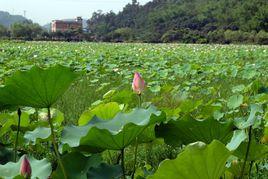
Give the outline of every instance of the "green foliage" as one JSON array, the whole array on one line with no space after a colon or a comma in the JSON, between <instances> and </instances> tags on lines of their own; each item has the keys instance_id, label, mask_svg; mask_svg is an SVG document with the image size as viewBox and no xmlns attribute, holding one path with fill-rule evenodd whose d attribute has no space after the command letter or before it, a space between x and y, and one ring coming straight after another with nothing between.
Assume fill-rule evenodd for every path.
<instances>
[{"instance_id":1,"label":"green foliage","mask_svg":"<svg viewBox=\"0 0 268 179\"><path fill-rule=\"evenodd\" d=\"M208 145L201 142L197 142L189 145L185 148L183 152L179 154L175 160L167 160L160 164L159 168L153 176L152 178L177 178L181 179L185 178L190 179L202 178L213 179L221 177L225 169L225 164L227 160L230 155L230 153L220 141L214 140Z\"/></svg>"},{"instance_id":2,"label":"green foliage","mask_svg":"<svg viewBox=\"0 0 268 179\"><path fill-rule=\"evenodd\" d=\"M248 120L244 120L244 118L236 118L238 119L234 120L234 124L240 129L244 129L254 125L256 122L259 123L258 121L257 114L262 113L263 111L260 105L252 104L250 107L250 114L248 118L246 119Z\"/></svg>"},{"instance_id":3,"label":"green foliage","mask_svg":"<svg viewBox=\"0 0 268 179\"><path fill-rule=\"evenodd\" d=\"M227 43L241 43L249 41L252 43L254 39L250 39L249 36L252 34L250 33L243 32L239 30L238 31L226 30L224 33L224 37Z\"/></svg>"},{"instance_id":4,"label":"green foliage","mask_svg":"<svg viewBox=\"0 0 268 179\"><path fill-rule=\"evenodd\" d=\"M122 175L122 173L120 165L112 165L112 166L105 163L101 163L100 165L94 168L94 167L90 169L87 175L88 178L96 179L100 179L115 178L120 178Z\"/></svg>"},{"instance_id":5,"label":"green foliage","mask_svg":"<svg viewBox=\"0 0 268 179\"><path fill-rule=\"evenodd\" d=\"M218 158L225 154L226 148L232 151L233 156L229 158L226 167L225 177L234 176L240 177L242 169L244 167L244 177L259 177L267 175L267 121L268 117L267 106L267 46L245 45L233 45L137 44L80 43L38 42L0 42L0 77L1 89L8 94L6 98L2 97L0 107L6 107L7 103L11 105L25 105L33 106L38 108L22 107L21 129L18 135L18 155L28 154L38 159L46 158L52 165L54 178L63 178L59 160L55 158L51 144L51 131L48 127L48 119L47 110L38 107L52 105L51 114L55 137L61 153L60 157L69 175L73 178L119 178L122 174L121 158L122 154L117 150L125 149L124 162L126 178L130 177L133 171L136 139L138 139L137 170L135 177L148 177L156 172L156 176L163 172L167 179L167 172L173 173L184 172L190 171L188 175L195 175L194 171L202 172L202 178L206 178L214 168L221 163ZM0 150L1 162L4 166L8 161L12 161L12 152L16 135L18 116L15 108L10 108L0 112ZM137 109L138 97L131 89L131 84L134 70L140 72L146 81L146 88L142 96L142 107ZM217 148L215 153L208 155L204 154L216 138L221 147ZM77 75L71 69L83 72L83 77L70 85L73 80ZM173 168L166 168L166 162L173 162L169 166L175 166L179 163L178 171ZM56 79L62 79L55 85L44 85ZM219 178L223 173L218 170L211 177ZM15 86L18 79L24 81L23 85ZM150 17L156 22L162 22L162 18ZM54 90L59 84L65 90ZM184 170L185 163L192 166ZM206 167L205 162L211 163L211 167ZM216 164L211 160L211 156L217 160ZM43 68L32 67L33 63ZM52 91L60 94L53 97ZM11 86L9 93L6 86ZM224 161L220 168L226 166ZM172 159L165 161L159 166L164 159ZM69 80L65 80L66 72ZM54 66L59 63L63 66Z\"/></svg>"},{"instance_id":6,"label":"green foliage","mask_svg":"<svg viewBox=\"0 0 268 179\"><path fill-rule=\"evenodd\" d=\"M11 131L12 129L10 128L14 125L15 126L19 125L17 123L18 118L16 112L12 112L14 113L1 113L0 116L0 127L1 125L0 132L0 137L4 136L6 133ZM28 127L30 122L29 118L29 114L25 112L23 112L21 116L21 127Z\"/></svg>"},{"instance_id":7,"label":"green foliage","mask_svg":"<svg viewBox=\"0 0 268 179\"><path fill-rule=\"evenodd\" d=\"M240 106L243 102L243 96L241 95L235 95L233 96L232 96L228 99L227 104L228 108L233 109L234 109Z\"/></svg>"},{"instance_id":8,"label":"green foliage","mask_svg":"<svg viewBox=\"0 0 268 179\"><path fill-rule=\"evenodd\" d=\"M62 161L64 164L65 169L67 173L68 178L81 179L86 179L88 170L92 167L96 167L100 165L101 161L101 159L98 155L94 155L87 157L79 153L75 152L63 156ZM52 177L55 178L64 178L60 167L59 167L53 172Z\"/></svg>"},{"instance_id":9,"label":"green foliage","mask_svg":"<svg viewBox=\"0 0 268 179\"><path fill-rule=\"evenodd\" d=\"M106 120L111 119L120 111L120 107L118 103L112 102L111 103L103 104L101 104L93 108L94 109L87 110L81 115L78 121L78 124L81 125L86 125L95 115L99 118Z\"/></svg>"},{"instance_id":10,"label":"green foliage","mask_svg":"<svg viewBox=\"0 0 268 179\"><path fill-rule=\"evenodd\" d=\"M267 32L263 30L262 30L257 33L255 39L256 37L256 42L259 44L268 44L268 32Z\"/></svg>"},{"instance_id":11,"label":"green foliage","mask_svg":"<svg viewBox=\"0 0 268 179\"><path fill-rule=\"evenodd\" d=\"M50 128L40 127L36 128L35 130L31 131L27 131L24 136L25 140L26 138L27 143L31 143L30 142L34 145L35 145L37 140L40 139L45 140L43 139L48 139L50 137L51 133L51 132Z\"/></svg>"},{"instance_id":12,"label":"green foliage","mask_svg":"<svg viewBox=\"0 0 268 179\"><path fill-rule=\"evenodd\" d=\"M11 77L6 80L5 86L0 89L0 100L6 104L13 105L29 106L39 108L44 108L51 107L63 93L68 89L69 85L73 82L77 75L68 68L61 66L56 66L45 70L38 67L34 67L27 71L20 71Z\"/></svg>"},{"instance_id":13,"label":"green foliage","mask_svg":"<svg viewBox=\"0 0 268 179\"><path fill-rule=\"evenodd\" d=\"M252 43L267 44L267 23L268 7L267 3L263 0L252 1L248 0L244 1L222 0L218 1L210 0L178 1L180 0L155 0L144 5L137 3L128 4L124 7L123 11L117 14L110 12L105 14L100 11L94 13L89 21L89 27L93 40L110 41L126 41L130 40L121 34L125 34L132 39L145 42L172 42L195 43Z\"/></svg>"},{"instance_id":14,"label":"green foliage","mask_svg":"<svg viewBox=\"0 0 268 179\"><path fill-rule=\"evenodd\" d=\"M156 110L153 106L147 109L136 109L129 113L118 113L113 119L109 120L103 120L95 116L87 125L83 126L68 126L64 128L61 141L64 144L68 144L70 147L87 146L95 148L106 149L118 150L123 149L132 143L136 137L150 125L163 121L165 116L161 112Z\"/></svg>"},{"instance_id":15,"label":"green foliage","mask_svg":"<svg viewBox=\"0 0 268 179\"><path fill-rule=\"evenodd\" d=\"M8 39L8 38L20 40L38 40L79 41L83 40L113 42L150 42L157 43L162 42L166 43L170 42L191 43L221 43L225 44L232 43L268 44L267 31L267 26L268 6L265 0L257 0L253 1L247 0L242 1L226 0L195 0L191 1L169 0L155 0L144 5L137 3L128 4L118 13L110 12L104 13L100 10L94 12L88 21L88 32L83 32L83 29L52 32L48 32L44 30L37 24L20 16L12 16L5 12L0 13L0 23L9 29L0 28L0 38Z\"/></svg>"},{"instance_id":16,"label":"green foliage","mask_svg":"<svg viewBox=\"0 0 268 179\"><path fill-rule=\"evenodd\" d=\"M253 161L260 160L266 157L268 153L268 146L263 144L259 144L256 140L252 140L250 146L249 155L247 160L249 161ZM240 158L243 158L245 156L247 148L248 142L244 142L235 150L234 155Z\"/></svg>"},{"instance_id":17,"label":"green foliage","mask_svg":"<svg viewBox=\"0 0 268 179\"><path fill-rule=\"evenodd\" d=\"M11 149L4 147L6 146L1 144L0 147L0 157L1 159L0 164L6 164L8 162L12 160L13 155L13 151Z\"/></svg>"},{"instance_id":18,"label":"green foliage","mask_svg":"<svg viewBox=\"0 0 268 179\"><path fill-rule=\"evenodd\" d=\"M0 38L7 37L8 37L9 33L8 34L8 29L4 26L0 24Z\"/></svg>"},{"instance_id":19,"label":"green foliage","mask_svg":"<svg viewBox=\"0 0 268 179\"><path fill-rule=\"evenodd\" d=\"M201 141L206 143L207 144L208 144L215 139L216 139L226 144L228 140L229 140L232 133L232 130L233 126L232 122L221 122L214 120L216 119L211 118L203 120L196 120L190 117L184 117L184 118L176 120L177 121L172 120L167 123L168 124L163 124L159 126L156 133L158 137L162 137L164 138L166 143L168 144L175 145L182 145L182 144L186 145L193 142L197 141Z\"/></svg>"},{"instance_id":20,"label":"green foliage","mask_svg":"<svg viewBox=\"0 0 268 179\"><path fill-rule=\"evenodd\" d=\"M32 40L38 36L42 31L42 29L38 24L30 22L31 21L26 21L24 22L16 23L12 24L11 28L10 29L11 33L11 37L15 38L16 39L28 40Z\"/></svg>"},{"instance_id":21,"label":"green foliage","mask_svg":"<svg viewBox=\"0 0 268 179\"><path fill-rule=\"evenodd\" d=\"M245 131L246 130L236 130L233 132L233 136L231 140L226 146L230 151L233 151L238 148L241 143L248 137Z\"/></svg>"},{"instance_id":22,"label":"green foliage","mask_svg":"<svg viewBox=\"0 0 268 179\"><path fill-rule=\"evenodd\" d=\"M123 41L128 42L126 41L131 41L133 38L133 30L130 28L119 28L117 29L110 34L112 39L113 39L118 42Z\"/></svg>"}]
</instances>

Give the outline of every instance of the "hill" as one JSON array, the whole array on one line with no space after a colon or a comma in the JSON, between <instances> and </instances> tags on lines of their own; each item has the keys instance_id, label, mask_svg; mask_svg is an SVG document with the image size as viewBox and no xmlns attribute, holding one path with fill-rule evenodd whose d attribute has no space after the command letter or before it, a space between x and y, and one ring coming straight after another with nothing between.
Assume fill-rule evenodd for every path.
<instances>
[{"instance_id":1,"label":"hill","mask_svg":"<svg viewBox=\"0 0 268 179\"><path fill-rule=\"evenodd\" d=\"M26 18L20 15L12 15L7 12L1 11L0 12L0 24L6 27L11 27L9 26L17 22L21 22L27 20Z\"/></svg>"},{"instance_id":2,"label":"hill","mask_svg":"<svg viewBox=\"0 0 268 179\"><path fill-rule=\"evenodd\" d=\"M268 0L178 0L154 0L142 6L135 0L131 4L127 4L122 11L116 14L111 12L105 14L99 11L94 13L88 22L92 37L97 41L132 41L155 42L172 42L205 43L214 42L218 43L247 42L255 42L259 38L263 39L268 38L267 32L268 28Z\"/></svg>"}]
</instances>

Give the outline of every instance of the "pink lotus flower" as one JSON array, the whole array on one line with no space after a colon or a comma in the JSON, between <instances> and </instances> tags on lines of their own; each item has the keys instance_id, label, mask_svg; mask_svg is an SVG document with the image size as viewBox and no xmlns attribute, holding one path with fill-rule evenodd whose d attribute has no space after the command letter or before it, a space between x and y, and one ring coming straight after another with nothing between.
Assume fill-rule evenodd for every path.
<instances>
[{"instance_id":1,"label":"pink lotus flower","mask_svg":"<svg viewBox=\"0 0 268 179\"><path fill-rule=\"evenodd\" d=\"M141 76L138 72L135 72L133 81L132 86L133 91L140 95L145 88L145 82Z\"/></svg>"},{"instance_id":2,"label":"pink lotus flower","mask_svg":"<svg viewBox=\"0 0 268 179\"><path fill-rule=\"evenodd\" d=\"M24 156L21 163L20 170L20 175L24 177L25 178L30 178L31 176L32 171L31 168L29 160L28 160L26 155L24 155Z\"/></svg>"}]
</instances>

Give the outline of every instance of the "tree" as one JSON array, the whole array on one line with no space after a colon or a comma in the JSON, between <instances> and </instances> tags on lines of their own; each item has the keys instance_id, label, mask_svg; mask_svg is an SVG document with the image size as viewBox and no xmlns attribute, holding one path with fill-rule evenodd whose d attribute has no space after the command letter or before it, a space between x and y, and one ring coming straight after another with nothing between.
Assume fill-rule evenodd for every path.
<instances>
[{"instance_id":1,"label":"tree","mask_svg":"<svg viewBox=\"0 0 268 179\"><path fill-rule=\"evenodd\" d=\"M0 38L8 37L9 35L8 29L4 26L0 24Z\"/></svg>"},{"instance_id":2,"label":"tree","mask_svg":"<svg viewBox=\"0 0 268 179\"><path fill-rule=\"evenodd\" d=\"M137 0L132 0L132 5L134 5L138 4Z\"/></svg>"},{"instance_id":3,"label":"tree","mask_svg":"<svg viewBox=\"0 0 268 179\"><path fill-rule=\"evenodd\" d=\"M30 21L24 21L26 22L14 23L11 27L11 37L16 39L31 40L35 39L37 36L41 36L42 30L42 28L37 24Z\"/></svg>"},{"instance_id":4,"label":"tree","mask_svg":"<svg viewBox=\"0 0 268 179\"><path fill-rule=\"evenodd\" d=\"M266 32L263 30L259 32L258 32L256 36L256 41L259 45L260 44L268 45L268 32Z\"/></svg>"},{"instance_id":5,"label":"tree","mask_svg":"<svg viewBox=\"0 0 268 179\"><path fill-rule=\"evenodd\" d=\"M30 24L30 28L32 32L31 37L33 39L38 38L36 37L41 37L41 35L43 31L42 27L38 24L36 23L32 23L34 24Z\"/></svg>"},{"instance_id":6,"label":"tree","mask_svg":"<svg viewBox=\"0 0 268 179\"><path fill-rule=\"evenodd\" d=\"M132 39L145 42L158 42L179 41L193 43L202 43L206 42L221 43L235 42L236 43L253 42L254 32L258 32L262 30L267 31L268 25L268 5L267 0L238 0L193 0L187 1L183 0L153 0L144 5L140 5L136 0L134 0L125 6L122 11L117 14L111 12L107 13L104 13L100 11L94 13L92 17L89 20L90 36L94 38L97 41L115 41L118 36L114 34L117 29L128 28L132 29L133 35ZM249 34L250 38L247 37Z\"/></svg>"},{"instance_id":7,"label":"tree","mask_svg":"<svg viewBox=\"0 0 268 179\"><path fill-rule=\"evenodd\" d=\"M31 34L32 32L28 25L29 24L25 22L23 23L14 23L11 27L11 37L17 39L31 40Z\"/></svg>"},{"instance_id":8,"label":"tree","mask_svg":"<svg viewBox=\"0 0 268 179\"><path fill-rule=\"evenodd\" d=\"M133 40L133 30L130 28L121 28L117 29L111 33L112 39L113 39L118 42L129 41Z\"/></svg>"}]
</instances>

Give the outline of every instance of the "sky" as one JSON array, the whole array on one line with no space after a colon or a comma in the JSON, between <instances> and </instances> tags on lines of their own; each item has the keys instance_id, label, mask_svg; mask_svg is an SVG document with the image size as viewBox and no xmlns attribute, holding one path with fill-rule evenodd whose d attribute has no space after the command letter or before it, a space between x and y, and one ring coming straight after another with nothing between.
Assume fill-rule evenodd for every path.
<instances>
[{"instance_id":1,"label":"sky","mask_svg":"<svg viewBox=\"0 0 268 179\"><path fill-rule=\"evenodd\" d=\"M0 0L0 11L6 11L14 15L24 15L25 11L26 18L30 19L34 22L36 22L42 25L49 23L53 20L60 19L68 19L77 17L78 16L82 16L85 20L91 17L92 13L98 10L102 10L104 12L108 12L112 10L113 12L117 12L121 11L126 4L132 2L132 0ZM150 1L151 0L137 0L142 5Z\"/></svg>"}]
</instances>

